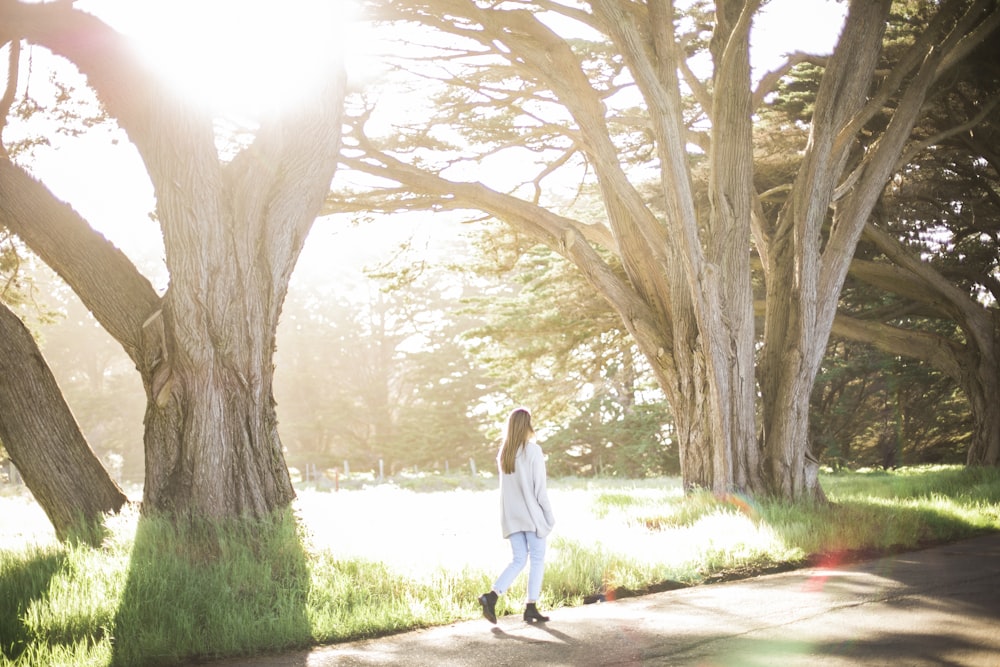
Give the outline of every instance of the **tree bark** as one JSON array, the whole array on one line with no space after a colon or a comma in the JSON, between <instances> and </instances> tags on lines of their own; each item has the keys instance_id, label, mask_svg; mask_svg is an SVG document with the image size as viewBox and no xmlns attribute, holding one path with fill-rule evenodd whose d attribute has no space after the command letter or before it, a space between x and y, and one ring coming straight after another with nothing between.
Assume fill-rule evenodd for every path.
<instances>
[{"instance_id":1,"label":"tree bark","mask_svg":"<svg viewBox=\"0 0 1000 667\"><path fill-rule=\"evenodd\" d=\"M821 281L823 230L834 191L848 161L850 144L840 140L840 133L863 105L881 47L881 37L891 2L884 0L876 2L852 2L841 39L827 67L817 98L807 151L796 178L790 198L762 245L767 247L765 268L766 294L764 342L758 374L762 399L761 439L764 450L764 470L771 492L781 497L795 499L819 494L808 448L809 397L829 333L822 328L822 302L828 293L839 294L840 285Z\"/></svg>"},{"instance_id":2,"label":"tree bark","mask_svg":"<svg viewBox=\"0 0 1000 667\"><path fill-rule=\"evenodd\" d=\"M147 393L145 431L146 479L142 510L215 517L261 516L288 504L295 495L283 458L272 391L275 332L292 269L328 190L337 164L345 83L342 66L331 70L325 84L296 110L263 121L252 143L227 164L218 158L211 116L176 99L139 65L122 36L94 17L62 3L26 5L0 1L0 38L10 34L44 46L74 62L139 151L154 186L171 284L160 299L126 259L70 209L12 165L2 165L0 179L17 198L17 203L0 198L0 219L64 279L135 361ZM79 254L73 240L80 239L110 264L100 265L91 254Z\"/></svg>"},{"instance_id":3,"label":"tree bark","mask_svg":"<svg viewBox=\"0 0 1000 667\"><path fill-rule=\"evenodd\" d=\"M713 84L714 90L726 92L714 94L712 111L713 137L709 151L708 222L705 236L706 257L704 294L709 301L709 316L698 323L713 359L712 376L720 397L719 406L727 425L720 444L731 451L728 469L717 469L715 478L727 480L727 489L758 494L769 492L760 468L760 454L756 437L755 331L749 243L753 205L752 101L749 36L752 18L761 3L738 1L716 2L716 24L710 47L716 65Z\"/></svg>"},{"instance_id":4,"label":"tree bark","mask_svg":"<svg viewBox=\"0 0 1000 667\"><path fill-rule=\"evenodd\" d=\"M1000 374L996 362L1000 355L1000 342L997 342L990 356L992 364L983 359L975 360L963 375L964 381L962 385L972 409L973 425L972 442L967 454L967 464L971 466L1000 466L1000 407L996 398L1000 395ZM1000 332L999 326L994 332Z\"/></svg>"},{"instance_id":5,"label":"tree bark","mask_svg":"<svg viewBox=\"0 0 1000 667\"><path fill-rule=\"evenodd\" d=\"M94 536L91 529L99 523L105 513L118 512L128 499L108 474L84 438L31 334L12 311L0 302L0 439L27 486L50 520L59 539Z\"/></svg>"}]
</instances>

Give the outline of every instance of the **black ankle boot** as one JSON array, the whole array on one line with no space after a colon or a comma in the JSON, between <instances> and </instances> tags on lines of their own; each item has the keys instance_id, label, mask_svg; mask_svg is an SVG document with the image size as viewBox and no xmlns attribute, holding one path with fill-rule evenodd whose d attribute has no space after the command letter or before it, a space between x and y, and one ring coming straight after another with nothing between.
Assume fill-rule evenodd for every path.
<instances>
[{"instance_id":1,"label":"black ankle boot","mask_svg":"<svg viewBox=\"0 0 1000 667\"><path fill-rule=\"evenodd\" d=\"M495 608L498 597L497 593L491 590L491 591L480 596L478 600L482 607L484 617L493 624L497 623Z\"/></svg>"},{"instance_id":2,"label":"black ankle boot","mask_svg":"<svg viewBox=\"0 0 1000 667\"><path fill-rule=\"evenodd\" d=\"M541 615L537 609L535 603L527 603L523 617L525 622L545 622L549 620L549 617Z\"/></svg>"}]
</instances>

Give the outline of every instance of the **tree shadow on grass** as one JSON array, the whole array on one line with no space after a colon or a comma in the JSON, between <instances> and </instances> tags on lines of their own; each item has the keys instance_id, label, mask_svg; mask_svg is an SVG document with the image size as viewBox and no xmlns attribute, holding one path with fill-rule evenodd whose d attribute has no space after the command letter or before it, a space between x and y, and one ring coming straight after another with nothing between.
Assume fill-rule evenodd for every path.
<instances>
[{"instance_id":1,"label":"tree shadow on grass","mask_svg":"<svg viewBox=\"0 0 1000 667\"><path fill-rule=\"evenodd\" d=\"M246 655L308 645L311 640L310 622L306 610L309 587L309 570L305 550L295 517L290 510L275 515L271 520L216 522L144 516L139 520L124 590L114 625L113 665L165 665L200 659Z\"/></svg>"},{"instance_id":2,"label":"tree shadow on grass","mask_svg":"<svg viewBox=\"0 0 1000 667\"><path fill-rule=\"evenodd\" d=\"M20 559L14 555L4 555L4 560L9 559L0 569L0 655L12 662L16 661L33 641L31 629L24 622L25 613L32 603L43 599L47 595L51 580L66 564L66 552L54 550L40 551L33 556L25 557Z\"/></svg>"}]
</instances>

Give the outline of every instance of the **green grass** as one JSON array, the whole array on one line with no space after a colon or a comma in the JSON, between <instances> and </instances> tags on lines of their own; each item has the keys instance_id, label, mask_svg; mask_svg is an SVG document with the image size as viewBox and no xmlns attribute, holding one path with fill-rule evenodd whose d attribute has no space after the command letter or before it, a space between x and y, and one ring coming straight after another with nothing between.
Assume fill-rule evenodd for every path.
<instances>
[{"instance_id":1,"label":"green grass","mask_svg":"<svg viewBox=\"0 0 1000 667\"><path fill-rule=\"evenodd\" d=\"M496 533L496 493L430 479L428 492L411 480L405 485L326 493L302 491L297 507L264 523L233 522L222 525L200 522L180 526L130 511L107 519L102 546L8 539L0 553L0 665L22 667L48 665L176 665L196 659L254 654L380 635L478 616L476 600L506 561L505 543ZM557 513L557 527L550 544L542 604L548 608L577 604L594 595L618 596L809 563L816 559L843 559L955 540L1000 529L1000 470L929 467L895 471L824 474L821 481L831 503L750 502L737 496L717 497L707 493L681 494L677 480L552 480L550 490ZM501 613L518 611L525 584L523 575L497 608ZM5 497L0 498L0 535L8 514Z\"/></svg>"}]
</instances>

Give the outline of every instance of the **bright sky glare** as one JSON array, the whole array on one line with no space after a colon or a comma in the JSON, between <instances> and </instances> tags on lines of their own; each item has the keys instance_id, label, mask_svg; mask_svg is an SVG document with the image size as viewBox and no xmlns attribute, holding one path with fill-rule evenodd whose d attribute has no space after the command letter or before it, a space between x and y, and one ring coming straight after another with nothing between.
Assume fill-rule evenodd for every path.
<instances>
[{"instance_id":1,"label":"bright sky glare","mask_svg":"<svg viewBox=\"0 0 1000 667\"><path fill-rule=\"evenodd\" d=\"M774 68L786 54L798 51L819 55L830 54L839 37L846 13L847 2L839 0L770 0L755 18L751 36L752 61L755 71L763 72Z\"/></svg>"},{"instance_id":2,"label":"bright sky glare","mask_svg":"<svg viewBox=\"0 0 1000 667\"><path fill-rule=\"evenodd\" d=\"M346 64L357 80L370 77L376 68L369 55L377 49L371 34L350 22L356 12L355 0L286 0L281 3L228 0L83 0L76 5L101 17L117 29L135 38L141 53L181 93L204 101L218 112L239 119L251 119L256 115L274 111L284 104L294 104L320 68L315 63L328 63L341 47L350 57ZM157 228L147 217L153 207L151 186L133 147L120 139L115 145L108 142L106 132L66 141L37 158L32 170L58 194L76 207L92 224L133 257L139 248L159 247ZM771 0L755 21L752 37L756 70L772 69L784 54L799 50L820 54L831 52L842 25L846 4L832 0ZM347 231L317 229L315 241ZM346 248L353 244L343 237L335 245Z\"/></svg>"},{"instance_id":3,"label":"bright sky glare","mask_svg":"<svg viewBox=\"0 0 1000 667\"><path fill-rule=\"evenodd\" d=\"M255 117L299 104L319 77L329 76L330 68L342 62L342 50L358 49L357 4L352 0L284 0L280 2L248 2L241 0L89 0L77 6L102 18L119 31L135 39L139 55L182 96L203 102L218 114Z\"/></svg>"}]
</instances>

